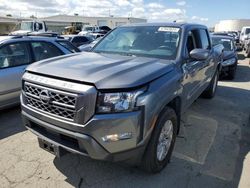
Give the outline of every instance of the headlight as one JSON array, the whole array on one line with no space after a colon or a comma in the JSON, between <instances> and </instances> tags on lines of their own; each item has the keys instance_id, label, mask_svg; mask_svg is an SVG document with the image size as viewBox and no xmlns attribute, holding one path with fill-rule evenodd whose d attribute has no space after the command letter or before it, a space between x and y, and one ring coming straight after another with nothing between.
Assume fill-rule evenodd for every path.
<instances>
[{"instance_id":1,"label":"headlight","mask_svg":"<svg viewBox=\"0 0 250 188\"><path fill-rule=\"evenodd\" d=\"M99 113L107 113L126 112L133 111L136 107L136 100L138 96L144 92L144 90L139 90L131 92L127 92L107 93L99 93L97 101L96 112Z\"/></svg>"},{"instance_id":2,"label":"headlight","mask_svg":"<svg viewBox=\"0 0 250 188\"><path fill-rule=\"evenodd\" d=\"M234 58L230 58L232 59L229 59L225 61L223 61L222 65L225 66L233 65L236 61L236 59Z\"/></svg>"}]
</instances>

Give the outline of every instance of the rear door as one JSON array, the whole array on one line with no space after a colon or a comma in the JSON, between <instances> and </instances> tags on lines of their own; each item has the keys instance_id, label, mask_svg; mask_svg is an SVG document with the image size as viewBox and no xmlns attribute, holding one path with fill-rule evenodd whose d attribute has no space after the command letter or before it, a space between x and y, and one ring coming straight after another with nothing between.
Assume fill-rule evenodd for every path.
<instances>
[{"instance_id":1,"label":"rear door","mask_svg":"<svg viewBox=\"0 0 250 188\"><path fill-rule=\"evenodd\" d=\"M21 88L21 78L27 65L31 63L31 56L30 49L27 42L14 42L16 43L11 43L4 45L0 47L0 81L1 79L0 86L0 108L4 107L5 106L17 103L19 101L19 97Z\"/></svg>"}]
</instances>

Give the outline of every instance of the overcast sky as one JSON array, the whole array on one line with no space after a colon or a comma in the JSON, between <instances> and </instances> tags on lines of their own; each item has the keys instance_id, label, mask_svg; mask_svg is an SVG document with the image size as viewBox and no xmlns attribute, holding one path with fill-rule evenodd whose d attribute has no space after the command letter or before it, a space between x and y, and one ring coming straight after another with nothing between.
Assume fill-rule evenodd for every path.
<instances>
[{"instance_id":1,"label":"overcast sky","mask_svg":"<svg viewBox=\"0 0 250 188\"><path fill-rule=\"evenodd\" d=\"M179 20L181 21L196 22L203 23L211 27L221 19L250 18L249 7L249 0L233 0L235 1L227 0L70 0L72 1L64 0L0 0L0 15L10 14L13 16L17 16L28 17L32 15L40 17L53 16L51 15L64 14L72 15L75 13L86 16L108 16L110 15L126 17L130 16L148 19L149 22L155 22Z\"/></svg>"}]
</instances>

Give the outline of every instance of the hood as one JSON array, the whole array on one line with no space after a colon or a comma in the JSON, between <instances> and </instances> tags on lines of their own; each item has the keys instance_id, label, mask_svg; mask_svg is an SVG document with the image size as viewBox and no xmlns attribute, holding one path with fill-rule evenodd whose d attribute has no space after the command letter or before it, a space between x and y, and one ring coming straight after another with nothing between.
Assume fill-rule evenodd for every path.
<instances>
[{"instance_id":1,"label":"hood","mask_svg":"<svg viewBox=\"0 0 250 188\"><path fill-rule=\"evenodd\" d=\"M227 60L231 58L235 57L235 52L233 51L224 51L223 54L223 60Z\"/></svg>"},{"instance_id":2,"label":"hood","mask_svg":"<svg viewBox=\"0 0 250 188\"><path fill-rule=\"evenodd\" d=\"M82 31L77 34L79 35L85 35L89 33L88 31Z\"/></svg>"},{"instance_id":3,"label":"hood","mask_svg":"<svg viewBox=\"0 0 250 188\"><path fill-rule=\"evenodd\" d=\"M27 68L28 71L45 75L82 82L94 84L98 89L111 89L132 88L140 86L149 82L173 70L174 65L173 62L174 61L151 58L126 56L106 54L95 53L89 52L84 52L62 56L38 62L31 65Z\"/></svg>"},{"instance_id":4,"label":"hood","mask_svg":"<svg viewBox=\"0 0 250 188\"><path fill-rule=\"evenodd\" d=\"M18 31L14 31L9 34L13 35L23 35L28 33L32 31L29 30L16 30Z\"/></svg>"}]
</instances>

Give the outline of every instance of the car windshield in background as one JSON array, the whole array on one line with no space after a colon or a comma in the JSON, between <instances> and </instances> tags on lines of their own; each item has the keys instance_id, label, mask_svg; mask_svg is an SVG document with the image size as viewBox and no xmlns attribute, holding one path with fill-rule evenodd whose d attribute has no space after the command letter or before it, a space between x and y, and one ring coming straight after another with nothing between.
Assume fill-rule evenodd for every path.
<instances>
[{"instance_id":1,"label":"car windshield in background","mask_svg":"<svg viewBox=\"0 0 250 188\"><path fill-rule=\"evenodd\" d=\"M175 27L159 26L146 26L136 27L130 26L132 27L120 27L116 29L109 34L99 43L94 47L93 51L98 53L112 53L131 56L140 56L157 58L168 59L175 59L179 43L180 32L180 28Z\"/></svg>"},{"instance_id":2,"label":"car windshield in background","mask_svg":"<svg viewBox=\"0 0 250 188\"><path fill-rule=\"evenodd\" d=\"M93 29L93 27L86 27L85 26L84 31L92 31Z\"/></svg>"},{"instance_id":3,"label":"car windshield in background","mask_svg":"<svg viewBox=\"0 0 250 188\"><path fill-rule=\"evenodd\" d=\"M224 50L227 51L232 51L234 49L233 42L232 40L228 39L221 38L217 37L213 37L212 40L213 46L215 46L219 44L222 44L224 46Z\"/></svg>"},{"instance_id":4,"label":"car windshield in background","mask_svg":"<svg viewBox=\"0 0 250 188\"><path fill-rule=\"evenodd\" d=\"M32 31L33 30L32 26L32 22L22 22L20 28L22 30L28 30Z\"/></svg>"}]
</instances>

